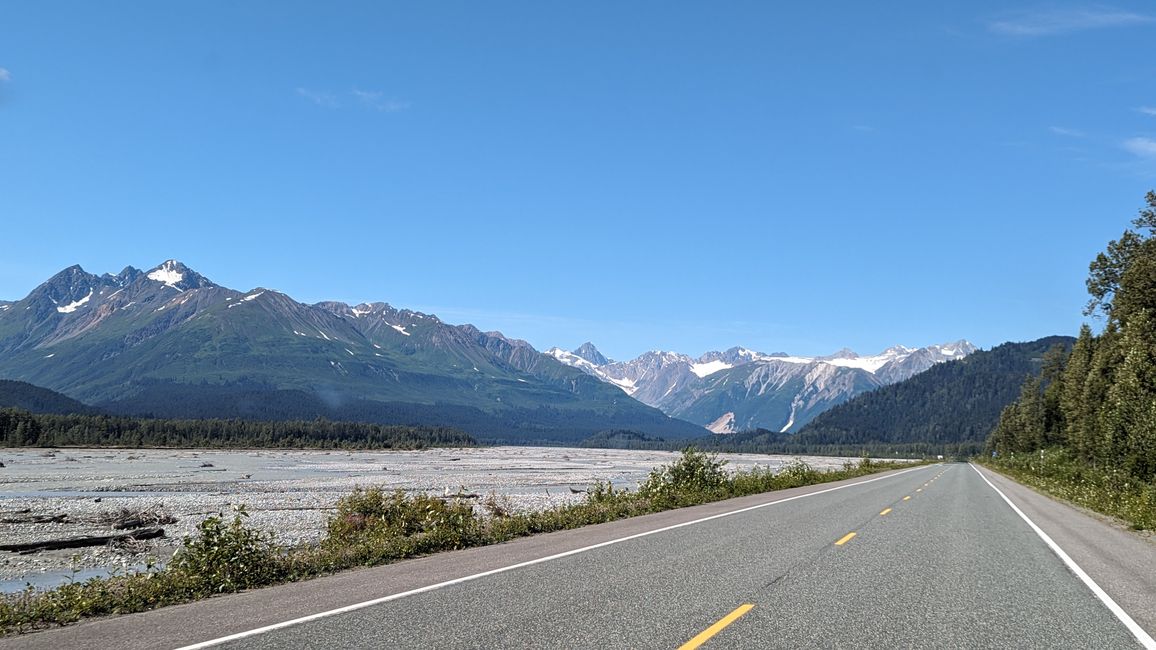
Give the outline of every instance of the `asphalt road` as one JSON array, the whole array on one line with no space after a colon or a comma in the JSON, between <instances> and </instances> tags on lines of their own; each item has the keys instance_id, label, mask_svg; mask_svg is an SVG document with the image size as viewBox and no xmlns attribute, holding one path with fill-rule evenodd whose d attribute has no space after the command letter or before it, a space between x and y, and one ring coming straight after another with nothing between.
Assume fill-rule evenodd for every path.
<instances>
[{"instance_id":1,"label":"asphalt road","mask_svg":"<svg viewBox=\"0 0 1156 650\"><path fill-rule=\"evenodd\" d=\"M223 648L525 648L677 648L690 641L705 648L902 647L1139 648L1141 641L998 493L997 486L1150 635L1156 622L1156 548L1154 544L992 474L965 464L949 464L745 498L406 562L384 567L0 641L0 647L173 647L202 643L311 615L316 618L214 644Z\"/></svg>"}]
</instances>

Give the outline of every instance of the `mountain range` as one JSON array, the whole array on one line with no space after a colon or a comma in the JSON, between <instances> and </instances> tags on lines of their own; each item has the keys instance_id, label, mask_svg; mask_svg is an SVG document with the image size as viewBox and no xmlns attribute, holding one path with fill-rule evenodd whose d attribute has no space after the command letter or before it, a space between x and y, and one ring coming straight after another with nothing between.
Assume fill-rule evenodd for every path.
<instances>
[{"instance_id":1,"label":"mountain range","mask_svg":"<svg viewBox=\"0 0 1156 650\"><path fill-rule=\"evenodd\" d=\"M611 361L590 342L569 353L556 348L542 353L524 341L379 302L351 305L340 302L301 303L281 292L261 287L244 292L221 286L174 259L145 271L128 266L118 274L93 275L76 265L63 270L18 301L0 301L0 378L24 381L57 391L109 413L175 418L338 419L391 424L445 425L461 428L488 442L573 443L600 431L629 430L673 440L693 438L710 431L724 433L757 428L793 433L820 413L860 393L913 376L942 361L964 358L976 349L966 341L915 349L897 346L866 358L847 350L816 358L761 353L738 347L699 356L653 351L626 362Z\"/></svg>"},{"instance_id":2,"label":"mountain range","mask_svg":"<svg viewBox=\"0 0 1156 650\"><path fill-rule=\"evenodd\" d=\"M783 432L797 431L819 414L861 393L908 379L941 362L965 358L977 349L964 339L956 342L915 349L897 345L872 356L861 356L847 348L824 357L799 357L780 352L767 354L736 347L721 352L711 351L696 358L676 352L650 351L630 361L612 361L603 356L591 342L569 353L556 347L545 352L561 362L614 385L637 400L657 408L671 416L699 424L718 434L760 428Z\"/></svg>"},{"instance_id":3,"label":"mountain range","mask_svg":"<svg viewBox=\"0 0 1156 650\"><path fill-rule=\"evenodd\" d=\"M623 394L620 390L538 352L526 342L466 325L450 325L433 316L380 303L349 305L333 301L307 305L265 287L244 292L222 287L177 261L171 259L148 271L128 267L117 274L93 275L74 265L60 272L18 301L0 304L0 377L47 387L110 412L163 417L258 417L263 419L342 418L401 424L441 424L460 427L493 441L571 442L603 429L630 429L673 438L700 436L702 428L668 416Z\"/></svg>"}]
</instances>

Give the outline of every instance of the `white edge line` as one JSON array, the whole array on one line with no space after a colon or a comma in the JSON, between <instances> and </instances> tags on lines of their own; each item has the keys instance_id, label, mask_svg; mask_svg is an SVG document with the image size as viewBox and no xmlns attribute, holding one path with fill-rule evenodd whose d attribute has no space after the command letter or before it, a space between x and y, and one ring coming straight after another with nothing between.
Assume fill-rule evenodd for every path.
<instances>
[{"instance_id":1,"label":"white edge line","mask_svg":"<svg viewBox=\"0 0 1156 650\"><path fill-rule=\"evenodd\" d=\"M782 503L892 478L914 471L930 468L934 465L926 465L907 469L888 475L764 503L672 525L611 540L576 549L430 585L278 623L178 648L177 650L198 650L316 620L357 610L497 574L542 563L644 537Z\"/></svg>"},{"instance_id":2,"label":"white edge line","mask_svg":"<svg viewBox=\"0 0 1156 650\"><path fill-rule=\"evenodd\" d=\"M1032 529L1066 565L1126 627L1146 650L1156 650L1156 640L1141 627L1053 540L1037 525L998 488L973 464L972 467L987 484L1000 495L1003 499Z\"/></svg>"}]
</instances>

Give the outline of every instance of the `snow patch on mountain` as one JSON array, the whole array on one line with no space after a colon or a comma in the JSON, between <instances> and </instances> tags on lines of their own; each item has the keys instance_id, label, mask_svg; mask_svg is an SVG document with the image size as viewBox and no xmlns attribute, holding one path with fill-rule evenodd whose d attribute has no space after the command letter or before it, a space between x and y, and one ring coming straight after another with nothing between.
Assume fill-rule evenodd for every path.
<instances>
[{"instance_id":1,"label":"snow patch on mountain","mask_svg":"<svg viewBox=\"0 0 1156 650\"><path fill-rule=\"evenodd\" d=\"M229 309L240 305L246 302L252 301L256 299L265 293L265 291L259 291L253 294L249 295L242 298L236 302L229 305L228 306Z\"/></svg>"},{"instance_id":2,"label":"snow patch on mountain","mask_svg":"<svg viewBox=\"0 0 1156 650\"><path fill-rule=\"evenodd\" d=\"M763 355L754 360L762 362L778 362L794 364L808 364L816 362L815 358L806 357L799 357L787 355Z\"/></svg>"},{"instance_id":3,"label":"snow patch on mountain","mask_svg":"<svg viewBox=\"0 0 1156 650\"><path fill-rule=\"evenodd\" d=\"M870 357L840 358L823 360L820 362L840 367L858 368L874 374L887 363L897 358L890 356L879 355Z\"/></svg>"},{"instance_id":4,"label":"snow patch on mountain","mask_svg":"<svg viewBox=\"0 0 1156 650\"><path fill-rule=\"evenodd\" d=\"M608 377L608 381L623 390L628 395L632 395L636 392L638 388L635 382L626 378L620 378Z\"/></svg>"},{"instance_id":5,"label":"snow patch on mountain","mask_svg":"<svg viewBox=\"0 0 1156 650\"><path fill-rule=\"evenodd\" d=\"M89 302L93 295L93 291L91 288L88 294L83 298L64 306L59 306L56 308L59 313L67 314L72 313Z\"/></svg>"},{"instance_id":6,"label":"snow patch on mountain","mask_svg":"<svg viewBox=\"0 0 1156 650\"><path fill-rule=\"evenodd\" d=\"M561 349L557 347L552 347L544 353L569 366L580 368L595 376L600 376L598 373L594 372L599 366L575 354Z\"/></svg>"},{"instance_id":7,"label":"snow patch on mountain","mask_svg":"<svg viewBox=\"0 0 1156 650\"><path fill-rule=\"evenodd\" d=\"M610 363L606 366L599 366L573 352L569 352L556 347L546 350L545 355L550 356L564 364L579 369L619 388L632 397L638 388L635 380L620 374L614 374L608 371Z\"/></svg>"},{"instance_id":8,"label":"snow patch on mountain","mask_svg":"<svg viewBox=\"0 0 1156 650\"><path fill-rule=\"evenodd\" d=\"M703 363L696 363L691 365L691 372L701 378L705 377L719 371L729 369L735 366L720 360L716 360Z\"/></svg>"}]
</instances>

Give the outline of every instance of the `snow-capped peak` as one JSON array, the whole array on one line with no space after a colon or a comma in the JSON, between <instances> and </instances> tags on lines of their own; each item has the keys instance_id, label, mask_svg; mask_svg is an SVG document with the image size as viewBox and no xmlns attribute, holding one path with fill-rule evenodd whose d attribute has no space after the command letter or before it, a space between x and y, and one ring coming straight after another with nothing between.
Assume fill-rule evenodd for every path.
<instances>
[{"instance_id":1,"label":"snow-capped peak","mask_svg":"<svg viewBox=\"0 0 1156 650\"><path fill-rule=\"evenodd\" d=\"M184 280L183 265L175 260L168 260L151 271L146 275L149 279L159 282L174 289L181 290L177 285Z\"/></svg>"},{"instance_id":2,"label":"snow-capped peak","mask_svg":"<svg viewBox=\"0 0 1156 650\"><path fill-rule=\"evenodd\" d=\"M217 287L213 283L175 259L169 259L145 274L146 278L178 291ZM133 270L132 277L137 273Z\"/></svg>"},{"instance_id":3,"label":"snow-capped peak","mask_svg":"<svg viewBox=\"0 0 1156 650\"><path fill-rule=\"evenodd\" d=\"M944 356L956 358L961 358L970 354L976 351L976 347L967 340L962 339L951 343L946 343L929 347L937 350Z\"/></svg>"}]
</instances>

